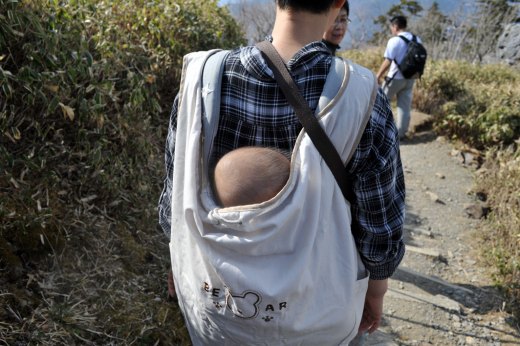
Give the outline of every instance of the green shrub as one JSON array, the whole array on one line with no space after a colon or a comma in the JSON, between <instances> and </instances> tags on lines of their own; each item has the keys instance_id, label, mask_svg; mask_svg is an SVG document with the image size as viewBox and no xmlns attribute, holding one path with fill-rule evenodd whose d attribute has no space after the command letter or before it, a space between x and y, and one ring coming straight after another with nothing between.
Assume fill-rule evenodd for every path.
<instances>
[{"instance_id":1,"label":"green shrub","mask_svg":"<svg viewBox=\"0 0 520 346\"><path fill-rule=\"evenodd\" d=\"M158 191L149 187L156 185L160 167L159 156L169 112L180 74L182 56L189 51L234 46L243 42L240 30L225 9L217 7L216 1L84 1L28 1L0 0L2 11L0 15L0 125L1 138L0 161L4 163L2 185L6 192L3 202L10 221L2 221L2 230L22 230L46 223L45 218L62 217L71 205L94 196L97 206L108 211L127 210L123 205L141 200L142 194L133 194L139 190L149 198ZM132 197L121 198L125 191L131 191ZM41 207L33 208L39 199ZM44 217L38 209L45 209ZM60 208L65 203L68 208Z\"/></svg>"},{"instance_id":2,"label":"green shrub","mask_svg":"<svg viewBox=\"0 0 520 346\"><path fill-rule=\"evenodd\" d=\"M22 316L33 320L32 328L43 320L57 322L53 335L19 325L24 331L21 336L7 341L12 343L28 341L53 344L52 335L62 336L66 345L93 335L85 331L94 328L88 316L71 322L68 310L80 309L89 316L98 316L104 332L135 342L150 337L169 345L186 337L142 329L141 308L153 309L145 295L133 301L135 311L113 310L113 306L123 306L128 294L137 294L143 285L158 285L154 289L161 290L157 277L165 274L167 241L156 229L156 206L164 173L163 150L170 109L179 81L182 58L188 51L235 47L245 42L241 31L226 9L217 7L217 1L170 0L162 1L123 0L107 1L83 0L0 0L0 267L5 270L0 278L0 288L18 292L28 286L34 296L47 295L45 301L0 294L0 320L17 325L17 320L4 317L4 307L20 308ZM51 268L58 269L59 285L43 284L35 278ZM124 267L124 285L114 284L111 265ZM138 283L143 272L155 278L153 283ZM95 339L102 345L113 341L107 336L96 334ZM99 264L109 262L103 271L112 273L108 276L99 275ZM110 297L96 301L96 294L101 293ZM77 298L69 292L82 289ZM169 320L178 314L165 312ZM53 297L70 297L56 302ZM125 314L132 323L124 324ZM28 306L39 311L35 316ZM159 252L156 244L165 245ZM154 264L154 257L163 260ZM4 334L0 323L0 336ZM122 285L125 292L118 291Z\"/></svg>"},{"instance_id":3,"label":"green shrub","mask_svg":"<svg viewBox=\"0 0 520 346\"><path fill-rule=\"evenodd\" d=\"M418 82L414 96L414 104L417 109L435 115L436 128L438 132L463 141L477 148L482 149L498 145L509 145L520 137L520 90L518 86L520 82L520 72L510 67L499 65L472 65L464 62L444 61L435 61L430 64L422 80Z\"/></svg>"}]
</instances>

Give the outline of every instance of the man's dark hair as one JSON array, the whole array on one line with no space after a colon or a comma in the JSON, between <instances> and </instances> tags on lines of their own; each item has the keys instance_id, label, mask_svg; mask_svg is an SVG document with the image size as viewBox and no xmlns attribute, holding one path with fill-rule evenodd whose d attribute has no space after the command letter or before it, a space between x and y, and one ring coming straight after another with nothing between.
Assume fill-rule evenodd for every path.
<instances>
[{"instance_id":1,"label":"man's dark hair","mask_svg":"<svg viewBox=\"0 0 520 346\"><path fill-rule=\"evenodd\" d=\"M402 16L394 16L390 21L390 23L395 25L400 29L406 29L407 25L407 21L406 17Z\"/></svg>"},{"instance_id":2,"label":"man's dark hair","mask_svg":"<svg viewBox=\"0 0 520 346\"><path fill-rule=\"evenodd\" d=\"M345 9L347 13L347 16L349 16L349 4L348 0L346 0L343 6L343 9Z\"/></svg>"},{"instance_id":3,"label":"man's dark hair","mask_svg":"<svg viewBox=\"0 0 520 346\"><path fill-rule=\"evenodd\" d=\"M334 4L334 0L318 0L320 1L314 0L276 0L278 7L285 10L290 9L297 11L305 11L318 14L325 12Z\"/></svg>"}]
</instances>

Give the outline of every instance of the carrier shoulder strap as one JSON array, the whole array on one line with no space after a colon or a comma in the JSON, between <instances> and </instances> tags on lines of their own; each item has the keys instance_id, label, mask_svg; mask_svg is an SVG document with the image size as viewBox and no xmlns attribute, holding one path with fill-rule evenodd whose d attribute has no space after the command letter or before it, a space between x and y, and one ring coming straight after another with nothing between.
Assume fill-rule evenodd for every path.
<instances>
[{"instance_id":1,"label":"carrier shoulder strap","mask_svg":"<svg viewBox=\"0 0 520 346\"><path fill-rule=\"evenodd\" d=\"M230 52L227 50L216 50L213 54L208 57L204 65L204 68L202 74L202 105L203 106L202 127L204 142L204 155L205 162L209 162L213 142L218 126L220 111L222 78L226 59Z\"/></svg>"},{"instance_id":2,"label":"carrier shoulder strap","mask_svg":"<svg viewBox=\"0 0 520 346\"><path fill-rule=\"evenodd\" d=\"M274 74L277 82L282 90L283 94L294 109L296 115L316 148L328 166L332 173L345 198L350 201L352 200L352 190L349 181L347 171L338 152L314 115L290 74L285 64L272 44L267 41L262 41L256 45L262 53L264 58Z\"/></svg>"}]
</instances>

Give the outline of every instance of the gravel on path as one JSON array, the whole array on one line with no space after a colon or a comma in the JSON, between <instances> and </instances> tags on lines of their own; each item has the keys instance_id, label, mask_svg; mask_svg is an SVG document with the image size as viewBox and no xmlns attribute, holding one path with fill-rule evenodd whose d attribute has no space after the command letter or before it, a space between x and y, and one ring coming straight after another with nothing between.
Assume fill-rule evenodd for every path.
<instances>
[{"instance_id":1,"label":"gravel on path","mask_svg":"<svg viewBox=\"0 0 520 346\"><path fill-rule=\"evenodd\" d=\"M466 211L468 205L478 205L478 199L470 192L473 186L475 166L463 162L463 155L450 143L441 137L437 137L428 127L430 117L415 111L412 115L412 128L414 135L401 143L401 152L407 188L405 230L404 234L407 251L401 266L390 280L389 289L385 301L383 325L379 331L368 337L365 345L373 346L410 345L520 345L520 335L510 315L503 311L503 302L498 292L493 286L487 270L479 260L480 248L486 245L479 243L478 226L479 220L469 217Z\"/></svg>"}]
</instances>

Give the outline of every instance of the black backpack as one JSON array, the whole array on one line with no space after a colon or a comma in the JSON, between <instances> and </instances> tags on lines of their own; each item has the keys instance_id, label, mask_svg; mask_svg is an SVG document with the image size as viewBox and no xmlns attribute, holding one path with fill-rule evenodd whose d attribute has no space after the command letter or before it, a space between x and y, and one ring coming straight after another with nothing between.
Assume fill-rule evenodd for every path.
<instances>
[{"instance_id":1,"label":"black backpack","mask_svg":"<svg viewBox=\"0 0 520 346\"><path fill-rule=\"evenodd\" d=\"M396 62L400 71L406 79L419 78L421 77L424 71L426 61L427 57L427 52L423 45L417 41L417 38L414 34L412 40L410 40L400 35L398 36L405 41L407 45L407 50L403 60L399 63Z\"/></svg>"}]
</instances>

